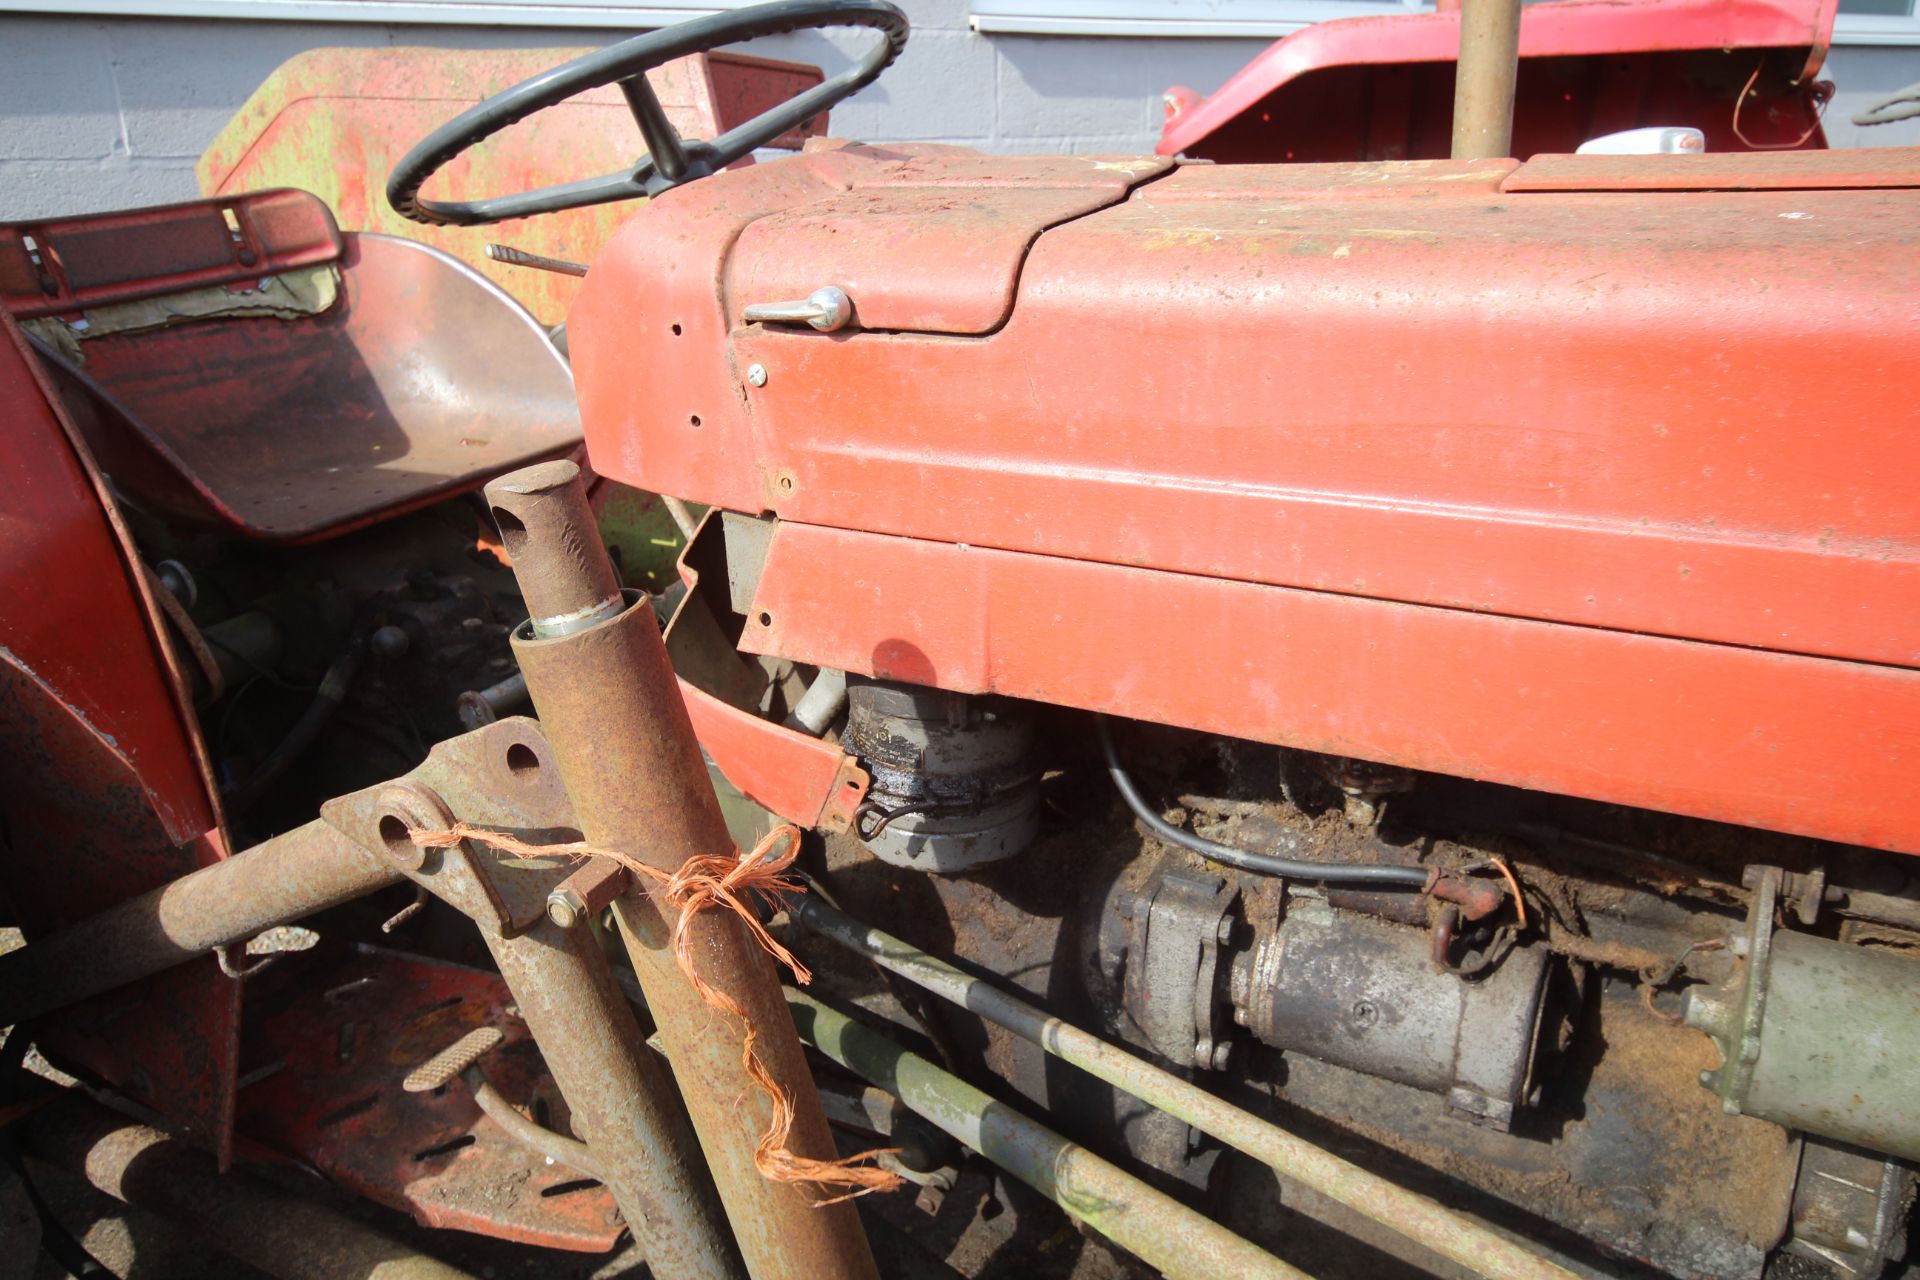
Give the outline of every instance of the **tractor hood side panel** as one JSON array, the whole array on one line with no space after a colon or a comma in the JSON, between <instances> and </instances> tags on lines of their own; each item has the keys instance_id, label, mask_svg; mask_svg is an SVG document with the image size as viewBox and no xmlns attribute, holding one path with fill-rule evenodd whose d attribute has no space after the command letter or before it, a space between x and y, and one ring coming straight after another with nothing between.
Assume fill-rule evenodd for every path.
<instances>
[{"instance_id":1,"label":"tractor hood side panel","mask_svg":"<svg viewBox=\"0 0 1920 1280\"><path fill-rule=\"evenodd\" d=\"M627 482L799 524L1890 668L1920 667L1920 441L1911 419L1920 363L1920 198L1903 173L1863 190L1782 157L1716 157L1711 187L1742 186L1727 164L1765 166L1768 190L1515 190L1513 162L1186 168L1138 183L1126 199L1049 227L1026 250L1006 322L985 332L744 325L735 288L729 246L751 242L757 262L778 251L751 227L786 165L726 178L699 209L670 197L631 222L596 267L575 313L573 345L586 430L597 467ZM1144 663L1121 636L1078 646L1091 684L1123 691ZM847 287L791 205L785 279ZM950 290L949 228L888 252L891 263ZM1435 721L1437 742L1491 730ZM783 628L780 652L802 657L807 639ZM668 334L663 292L685 332Z\"/></svg>"}]
</instances>

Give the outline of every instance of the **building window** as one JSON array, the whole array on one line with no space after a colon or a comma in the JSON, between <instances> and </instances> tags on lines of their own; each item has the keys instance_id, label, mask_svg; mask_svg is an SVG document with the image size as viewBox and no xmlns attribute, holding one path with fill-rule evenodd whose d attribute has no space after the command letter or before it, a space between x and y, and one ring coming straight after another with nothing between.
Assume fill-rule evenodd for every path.
<instances>
[{"instance_id":1,"label":"building window","mask_svg":"<svg viewBox=\"0 0 1920 1280\"><path fill-rule=\"evenodd\" d=\"M972 28L983 33L1117 36L1277 38L1315 22L1340 17L1404 14L1432 9L1430 0L1077 0L971 0L970 12Z\"/></svg>"},{"instance_id":2,"label":"building window","mask_svg":"<svg viewBox=\"0 0 1920 1280\"><path fill-rule=\"evenodd\" d=\"M1920 15L1916 15L1916 0L1840 0L1834 30L1834 44L1920 44Z\"/></svg>"},{"instance_id":3,"label":"building window","mask_svg":"<svg viewBox=\"0 0 1920 1280\"><path fill-rule=\"evenodd\" d=\"M1333 18L1429 11L1434 7L1429 0L1234 0L971 0L970 11L973 29L986 33L1056 35L1278 38L1313 23ZM1835 44L1897 45L1920 44L1920 0L1840 0L1833 38Z\"/></svg>"}]
</instances>

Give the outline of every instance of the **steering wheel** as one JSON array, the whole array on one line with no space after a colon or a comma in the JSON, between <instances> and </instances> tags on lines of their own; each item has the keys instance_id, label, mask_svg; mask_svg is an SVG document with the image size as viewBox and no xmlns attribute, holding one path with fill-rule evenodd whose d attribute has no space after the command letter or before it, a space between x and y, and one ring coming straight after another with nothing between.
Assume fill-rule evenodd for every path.
<instances>
[{"instance_id":1,"label":"steering wheel","mask_svg":"<svg viewBox=\"0 0 1920 1280\"><path fill-rule=\"evenodd\" d=\"M473 226L661 193L721 169L835 105L872 82L903 50L910 30L906 14L886 0L777 0L769 3L692 20L622 42L562 64L474 106L434 132L408 152L388 179L387 196L391 208L406 218L426 224ZM644 73L673 59L758 37L805 29L870 27L885 36L857 65L709 141L684 141L668 120ZM630 170L525 192L472 201L435 201L420 197L420 188L453 158L518 121L587 90L619 83L649 152Z\"/></svg>"}]
</instances>

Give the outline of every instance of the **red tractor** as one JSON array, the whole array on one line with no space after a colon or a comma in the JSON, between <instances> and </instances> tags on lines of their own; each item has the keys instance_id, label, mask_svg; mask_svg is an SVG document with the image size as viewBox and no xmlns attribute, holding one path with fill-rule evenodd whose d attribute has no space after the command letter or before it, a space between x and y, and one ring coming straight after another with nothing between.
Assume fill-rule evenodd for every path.
<instances>
[{"instance_id":1,"label":"red tractor","mask_svg":"<svg viewBox=\"0 0 1920 1280\"><path fill-rule=\"evenodd\" d=\"M885 0L788 0L682 24L566 63L465 110L405 155L385 185L395 211L444 230L646 198L589 263L559 346L500 290L433 248L336 227L322 203L288 190L10 228L0 240L6 465L16 503L0 652L5 900L26 942L0 959L0 1113L16 1178L62 1164L276 1275L451 1274L426 1254L552 1262L619 1247L662 1279L747 1276L1881 1276L1905 1256L1920 1152L1920 800L1920 491L1908 424L1920 378L1920 152L1506 156L1511 138L1517 7L1468 6L1451 159L1230 165L809 141L798 156L740 164L883 73L909 32ZM646 76L663 62L776 31L850 25L874 40L861 61L706 142L682 137ZM631 109L648 157L613 174L478 197L466 153L512 123L610 85ZM697 516L668 591L609 553L594 502L610 493ZM40 1235L71 1271L88 1262L50 1209ZM367 1202L314 1201L287 1176L304 1168Z\"/></svg>"}]
</instances>

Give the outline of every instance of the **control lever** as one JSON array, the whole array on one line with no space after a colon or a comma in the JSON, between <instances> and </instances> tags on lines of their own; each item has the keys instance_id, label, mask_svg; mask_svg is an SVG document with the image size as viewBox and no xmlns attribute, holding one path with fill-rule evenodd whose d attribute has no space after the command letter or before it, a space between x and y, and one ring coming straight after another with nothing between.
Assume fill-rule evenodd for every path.
<instances>
[{"instance_id":1,"label":"control lever","mask_svg":"<svg viewBox=\"0 0 1920 1280\"><path fill-rule=\"evenodd\" d=\"M814 290L805 300L755 304L747 306L742 316L747 323L805 323L822 332L831 332L847 326L853 319L853 305L846 293L833 285Z\"/></svg>"}]
</instances>

